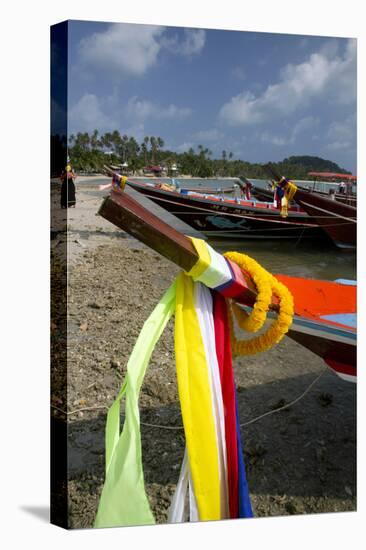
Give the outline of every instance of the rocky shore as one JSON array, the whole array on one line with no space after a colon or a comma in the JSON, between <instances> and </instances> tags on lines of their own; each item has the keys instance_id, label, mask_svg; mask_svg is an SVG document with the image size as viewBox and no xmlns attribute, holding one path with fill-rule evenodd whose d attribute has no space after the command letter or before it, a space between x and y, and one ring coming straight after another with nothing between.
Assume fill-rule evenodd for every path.
<instances>
[{"instance_id":1,"label":"rocky shore","mask_svg":"<svg viewBox=\"0 0 366 550\"><path fill-rule=\"evenodd\" d=\"M104 432L107 409L112 403L123 381L129 356L144 322L179 270L173 265L96 215L101 198L84 188L78 190L76 208L69 210L65 227L69 232L59 232L51 244L56 249L67 237L69 242L68 335L68 389L66 403L55 377L52 399L52 414L60 418L67 412L68 425L69 497L69 527L80 528L92 527L104 478ZM238 397L243 439L248 479L254 513L258 517L356 510L356 455L355 386L341 380L323 365L322 360L286 337L275 349L257 356L235 360L235 375ZM171 322L156 347L143 384L140 399L144 472L147 493L157 522L164 523L178 477L184 449L184 438L177 391L173 350L173 322ZM321 372L321 378L302 399L289 408L267 416L253 423L248 423L265 412L275 410L299 397ZM53 329L57 330L57 313L54 312Z\"/></svg>"}]
</instances>

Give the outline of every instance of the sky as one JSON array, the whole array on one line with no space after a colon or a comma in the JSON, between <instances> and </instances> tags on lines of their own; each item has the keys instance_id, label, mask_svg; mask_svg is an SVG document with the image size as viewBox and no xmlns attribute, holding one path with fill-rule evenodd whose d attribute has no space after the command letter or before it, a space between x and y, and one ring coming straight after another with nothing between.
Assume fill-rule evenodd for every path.
<instances>
[{"instance_id":1,"label":"sky","mask_svg":"<svg viewBox=\"0 0 366 550\"><path fill-rule=\"evenodd\" d=\"M356 95L357 85L356 62L357 39L249 32L117 23L69 21L68 134L98 129L101 134L116 129L141 143L145 136L159 136L164 140L166 149L182 152L201 144L211 150L214 158L220 158L223 150L233 153L233 158L254 162L278 161L293 155L312 155L331 160L353 173L357 173L356 154Z\"/></svg>"}]
</instances>

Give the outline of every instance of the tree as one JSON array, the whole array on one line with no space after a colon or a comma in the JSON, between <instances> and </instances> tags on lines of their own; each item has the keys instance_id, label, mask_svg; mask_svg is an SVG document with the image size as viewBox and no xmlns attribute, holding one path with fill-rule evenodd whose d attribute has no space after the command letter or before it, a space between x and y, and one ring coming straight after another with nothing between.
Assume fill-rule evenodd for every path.
<instances>
[{"instance_id":1,"label":"tree","mask_svg":"<svg viewBox=\"0 0 366 550\"><path fill-rule=\"evenodd\" d=\"M186 151L180 153L164 150L164 141L161 137L145 136L140 146L134 137L126 134L121 136L118 130L101 134L96 128L90 136L87 132L78 132L69 136L64 145L69 144L68 150L72 163L76 170L100 169L106 161L105 152L112 152L107 161L112 164L127 160L130 167L134 171L147 165L149 158L149 144L151 148L151 162L165 161L170 169L173 162L178 165L181 173L202 177L210 177L214 174L221 175L239 176L244 173L248 178L267 179L267 175L260 164L238 159L233 160L233 153L223 150L218 158L212 158L212 151L199 143L196 151L191 147ZM334 162L317 157L303 155L305 156L292 156L274 164L279 173L293 179L307 179L309 171L327 171L341 173L349 173ZM59 143L54 139L53 151Z\"/></svg>"},{"instance_id":2,"label":"tree","mask_svg":"<svg viewBox=\"0 0 366 550\"><path fill-rule=\"evenodd\" d=\"M160 137L157 137L156 140L156 148L157 152L158 150L163 148L165 143L164 144L164 140Z\"/></svg>"},{"instance_id":3,"label":"tree","mask_svg":"<svg viewBox=\"0 0 366 550\"><path fill-rule=\"evenodd\" d=\"M92 149L97 149L99 145L99 142L98 137L99 133L97 129L95 129L90 139L90 144Z\"/></svg>"},{"instance_id":4,"label":"tree","mask_svg":"<svg viewBox=\"0 0 366 550\"><path fill-rule=\"evenodd\" d=\"M145 150L146 148L145 161L145 165L147 165L148 159L148 147L150 142L150 138L149 136L145 136L143 142L144 140Z\"/></svg>"},{"instance_id":5,"label":"tree","mask_svg":"<svg viewBox=\"0 0 366 550\"><path fill-rule=\"evenodd\" d=\"M147 147L144 141L141 145L141 150L143 154L144 160L145 167L147 164Z\"/></svg>"},{"instance_id":6,"label":"tree","mask_svg":"<svg viewBox=\"0 0 366 550\"><path fill-rule=\"evenodd\" d=\"M155 137L153 136L150 137L151 151L151 158L152 164L155 164L156 153L157 145L157 141Z\"/></svg>"},{"instance_id":7,"label":"tree","mask_svg":"<svg viewBox=\"0 0 366 550\"><path fill-rule=\"evenodd\" d=\"M129 138L126 134L122 136L120 148L121 148L121 158L123 162L126 162L128 141L129 141Z\"/></svg>"},{"instance_id":8,"label":"tree","mask_svg":"<svg viewBox=\"0 0 366 550\"><path fill-rule=\"evenodd\" d=\"M120 134L118 130L114 130L111 135L110 140L113 150L117 157L121 158L122 148L122 139Z\"/></svg>"}]
</instances>

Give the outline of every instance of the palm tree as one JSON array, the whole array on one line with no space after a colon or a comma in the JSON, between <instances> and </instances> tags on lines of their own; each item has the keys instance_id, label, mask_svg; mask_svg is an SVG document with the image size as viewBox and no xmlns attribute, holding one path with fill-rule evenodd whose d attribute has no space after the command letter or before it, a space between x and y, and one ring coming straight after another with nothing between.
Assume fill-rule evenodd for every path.
<instances>
[{"instance_id":1,"label":"palm tree","mask_svg":"<svg viewBox=\"0 0 366 550\"><path fill-rule=\"evenodd\" d=\"M163 148L165 144L164 140L160 137L158 137L157 140L157 144L160 149L162 149Z\"/></svg>"},{"instance_id":2,"label":"palm tree","mask_svg":"<svg viewBox=\"0 0 366 550\"><path fill-rule=\"evenodd\" d=\"M156 140L156 151L158 151L158 150L163 148L164 146L164 141L161 137L157 137Z\"/></svg>"},{"instance_id":3,"label":"palm tree","mask_svg":"<svg viewBox=\"0 0 366 550\"><path fill-rule=\"evenodd\" d=\"M129 139L127 135L126 134L122 136L121 148L122 154L122 158L123 162L126 162L127 146Z\"/></svg>"},{"instance_id":4,"label":"palm tree","mask_svg":"<svg viewBox=\"0 0 366 550\"><path fill-rule=\"evenodd\" d=\"M141 152L143 153L144 159L144 164L146 167L147 161L147 147L145 142L144 141L141 145Z\"/></svg>"},{"instance_id":5,"label":"palm tree","mask_svg":"<svg viewBox=\"0 0 366 550\"><path fill-rule=\"evenodd\" d=\"M99 144L98 135L99 133L97 129L94 129L93 133L90 139L90 141L92 149L97 149L97 148Z\"/></svg>"},{"instance_id":6,"label":"palm tree","mask_svg":"<svg viewBox=\"0 0 366 550\"><path fill-rule=\"evenodd\" d=\"M110 132L106 132L105 134L101 136L101 140L102 146L103 148L110 149L112 144L112 135Z\"/></svg>"},{"instance_id":7,"label":"palm tree","mask_svg":"<svg viewBox=\"0 0 366 550\"><path fill-rule=\"evenodd\" d=\"M122 141L120 134L118 130L114 130L112 133L111 138L111 142L115 153L117 154L119 153Z\"/></svg>"},{"instance_id":8,"label":"palm tree","mask_svg":"<svg viewBox=\"0 0 366 550\"><path fill-rule=\"evenodd\" d=\"M145 146L144 151L145 157L145 165L147 164L148 160L148 147L150 140L149 136L145 136L143 142Z\"/></svg>"},{"instance_id":9,"label":"palm tree","mask_svg":"<svg viewBox=\"0 0 366 550\"><path fill-rule=\"evenodd\" d=\"M87 132L80 134L80 136L81 146L86 150L88 150L90 146L90 137L88 133L89 132Z\"/></svg>"},{"instance_id":10,"label":"palm tree","mask_svg":"<svg viewBox=\"0 0 366 550\"><path fill-rule=\"evenodd\" d=\"M140 150L140 146L139 145L134 137L130 137L128 140L126 147L127 156L129 165L129 167L133 172L133 174L138 167L139 163L138 155ZM141 148L142 150L142 145Z\"/></svg>"},{"instance_id":11,"label":"palm tree","mask_svg":"<svg viewBox=\"0 0 366 550\"><path fill-rule=\"evenodd\" d=\"M157 143L156 138L153 136L150 137L151 151L151 158L152 164L155 164L155 160Z\"/></svg>"}]
</instances>

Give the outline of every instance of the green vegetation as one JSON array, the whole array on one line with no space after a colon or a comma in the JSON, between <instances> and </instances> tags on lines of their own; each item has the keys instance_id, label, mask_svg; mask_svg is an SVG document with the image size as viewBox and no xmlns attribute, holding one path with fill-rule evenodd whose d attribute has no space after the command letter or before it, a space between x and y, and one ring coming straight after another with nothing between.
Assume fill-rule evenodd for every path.
<instances>
[{"instance_id":1,"label":"green vegetation","mask_svg":"<svg viewBox=\"0 0 366 550\"><path fill-rule=\"evenodd\" d=\"M169 174L173 164L177 165L179 174L186 174L195 177L236 177L242 175L251 178L259 178L268 177L263 172L261 164L253 163L244 160L234 159L232 152L222 151L221 158L212 158L212 152L202 145L198 145L197 150L190 148L187 152L179 153L164 149L164 141L161 137L146 136L140 144L135 138L120 134L117 130L100 135L97 129L92 134L84 133L78 133L69 137L69 154L75 171L99 171L104 164L120 164L127 161L129 171L136 174L146 166L158 164L164 166ZM312 156L291 156L278 163L272 162L279 172L289 178L306 179L309 171L329 171L343 173L349 173L333 162Z\"/></svg>"}]
</instances>

